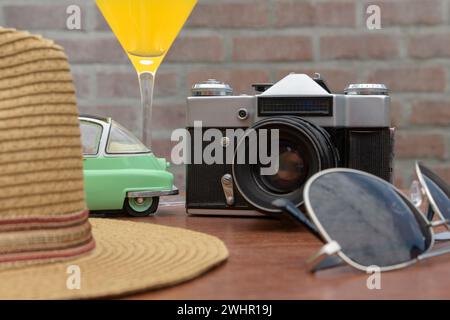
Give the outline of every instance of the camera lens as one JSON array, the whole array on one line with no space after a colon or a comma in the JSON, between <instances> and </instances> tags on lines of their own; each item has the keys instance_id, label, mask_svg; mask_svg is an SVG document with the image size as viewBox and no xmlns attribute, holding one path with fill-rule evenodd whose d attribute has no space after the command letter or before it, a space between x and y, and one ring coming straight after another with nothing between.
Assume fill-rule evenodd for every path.
<instances>
[{"instance_id":1,"label":"camera lens","mask_svg":"<svg viewBox=\"0 0 450 320\"><path fill-rule=\"evenodd\" d=\"M295 191L298 187L306 182L305 179L309 169L308 164L304 162L304 157L299 147L289 143L283 143L279 149L279 169L276 175L262 175L261 180L268 189L280 194L289 193Z\"/></svg>"},{"instance_id":2,"label":"camera lens","mask_svg":"<svg viewBox=\"0 0 450 320\"><path fill-rule=\"evenodd\" d=\"M338 155L330 140L328 133L323 129L298 117L279 116L262 120L254 124L239 141L236 150L233 168L233 177L240 194L253 206L266 213L275 213L280 211L272 205L272 201L281 198L289 199L299 207L303 202L303 188L306 182L313 174L324 169L337 166L338 160ZM278 158L272 158L279 162L276 174L266 175L262 174L262 169L271 165L263 165L260 160L260 144L267 143L268 156L271 149L269 137L262 142L260 132L269 133L274 129L278 130L279 139L278 148ZM257 153L255 162L249 161L253 152ZM239 158L239 154L245 154L245 161ZM257 141L250 142L252 134Z\"/></svg>"}]
</instances>

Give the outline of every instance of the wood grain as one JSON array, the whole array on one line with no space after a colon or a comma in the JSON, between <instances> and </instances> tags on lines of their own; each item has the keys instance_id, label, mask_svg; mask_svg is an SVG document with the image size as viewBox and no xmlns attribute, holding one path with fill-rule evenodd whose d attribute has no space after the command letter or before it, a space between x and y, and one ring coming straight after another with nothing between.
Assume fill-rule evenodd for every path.
<instances>
[{"instance_id":1,"label":"wood grain","mask_svg":"<svg viewBox=\"0 0 450 320\"><path fill-rule=\"evenodd\" d=\"M195 280L173 287L127 297L133 299L409 299L450 298L450 255L433 258L402 270L382 274L381 282L382 290L368 290L366 284L368 275L346 266L311 274L303 262L322 246L307 230L266 218L206 217L191 217L186 215L182 206L161 208L157 216L132 220L147 223L153 223L190 229L214 235L223 240L229 248L230 256L228 262Z\"/></svg>"}]
</instances>

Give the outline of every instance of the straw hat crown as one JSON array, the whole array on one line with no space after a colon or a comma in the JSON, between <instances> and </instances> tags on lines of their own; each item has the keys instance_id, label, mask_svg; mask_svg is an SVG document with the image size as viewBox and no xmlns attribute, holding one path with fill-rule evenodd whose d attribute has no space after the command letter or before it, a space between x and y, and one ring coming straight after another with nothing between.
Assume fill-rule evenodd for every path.
<instances>
[{"instance_id":1,"label":"straw hat crown","mask_svg":"<svg viewBox=\"0 0 450 320\"><path fill-rule=\"evenodd\" d=\"M63 49L51 41L31 34L10 29L0 28L0 202L0 268L10 265L38 263L69 258L88 252L94 248L93 240L84 198L83 181L82 155L75 94L69 65Z\"/></svg>"}]
</instances>

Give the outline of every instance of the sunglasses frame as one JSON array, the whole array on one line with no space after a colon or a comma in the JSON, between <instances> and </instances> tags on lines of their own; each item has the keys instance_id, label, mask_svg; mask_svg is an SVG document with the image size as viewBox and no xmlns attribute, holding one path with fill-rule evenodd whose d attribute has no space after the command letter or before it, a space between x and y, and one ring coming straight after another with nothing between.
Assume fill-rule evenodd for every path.
<instances>
[{"instance_id":1,"label":"sunglasses frame","mask_svg":"<svg viewBox=\"0 0 450 320\"><path fill-rule=\"evenodd\" d=\"M437 214L442 224L446 226L447 230L450 230L450 227L448 219L446 219L437 205L434 199L431 195L431 193L425 181L424 176L420 168L421 162L417 161L416 160L415 167L415 172L418 180L421 187L421 190L422 196L425 196L429 206L431 206L432 209L435 215ZM427 219L428 221L428 217L426 217Z\"/></svg>"},{"instance_id":2,"label":"sunglasses frame","mask_svg":"<svg viewBox=\"0 0 450 320\"><path fill-rule=\"evenodd\" d=\"M352 260L342 249L338 242L332 239L320 222L313 210L309 196L311 185L320 177L327 174L339 172L345 172L354 173L370 177L385 184L393 189L411 208L411 210L415 210L416 216L423 220L428 227L431 237L430 245L426 250L417 257L409 261L389 266L378 267L380 271L391 271L404 268L412 265L422 260L443 254L450 253L450 247L439 250L432 251L435 243L435 233L433 228L447 223L447 220L433 222L429 220L421 211L412 204L409 198L401 192L398 188L386 181L374 175L361 171L345 168L332 168L317 173L308 180L305 186L304 193L304 198L307 215L317 228L320 235L326 244L310 260L310 262L315 261L324 256L332 257L336 255L343 261L349 265L359 270L366 272L372 272L374 266L364 266Z\"/></svg>"}]
</instances>

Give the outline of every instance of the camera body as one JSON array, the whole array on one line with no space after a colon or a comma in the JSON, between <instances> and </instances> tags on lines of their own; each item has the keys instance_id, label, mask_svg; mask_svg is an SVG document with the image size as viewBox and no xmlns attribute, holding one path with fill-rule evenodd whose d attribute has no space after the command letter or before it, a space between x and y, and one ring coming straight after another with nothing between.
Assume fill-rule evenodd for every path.
<instances>
[{"instance_id":1,"label":"camera body","mask_svg":"<svg viewBox=\"0 0 450 320\"><path fill-rule=\"evenodd\" d=\"M299 206L303 204L303 186L307 179L317 172L332 167L344 167L366 171L388 181L392 180L393 143L394 131L390 126L390 99L387 88L383 85L365 84L349 85L343 94L332 94L319 74L314 79L304 74L290 74L274 85L268 84L253 85L260 94L254 95L232 95L232 90L228 85L212 80L193 86L193 95L187 99L187 130L193 137L195 121L202 121L202 130L217 129L221 131L224 137L223 148L233 148L234 153L240 145L235 136L226 136L231 129L280 129L280 169L282 174L267 178L258 176L254 169L257 165L239 165L225 161L221 164L196 164L192 161L186 165L186 209L189 214L252 215L261 212L265 213L280 212L270 204L273 199L284 197L289 199ZM191 139L190 156L194 148L194 139ZM201 149L207 147L207 142L203 142Z\"/></svg>"}]
</instances>

